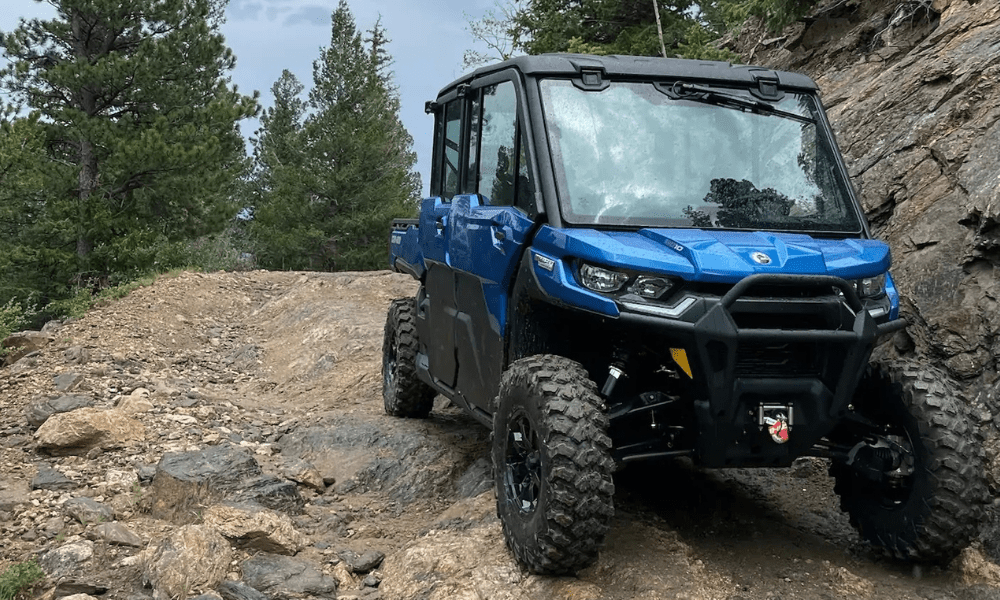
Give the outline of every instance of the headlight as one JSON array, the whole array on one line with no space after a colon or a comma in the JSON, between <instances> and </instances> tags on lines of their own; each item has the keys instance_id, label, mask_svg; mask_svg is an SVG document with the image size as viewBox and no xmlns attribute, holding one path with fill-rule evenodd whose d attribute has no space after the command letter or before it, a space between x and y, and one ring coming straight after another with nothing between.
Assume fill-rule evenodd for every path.
<instances>
[{"instance_id":1,"label":"headlight","mask_svg":"<svg viewBox=\"0 0 1000 600\"><path fill-rule=\"evenodd\" d=\"M629 291L647 299L659 299L673 287L673 282L669 279L664 277L643 275L638 277L634 283L629 287Z\"/></svg>"},{"instance_id":2,"label":"headlight","mask_svg":"<svg viewBox=\"0 0 1000 600\"><path fill-rule=\"evenodd\" d=\"M857 290L859 295L863 298L868 298L877 297L885 293L886 281L886 276L883 274L876 277L862 279L857 281Z\"/></svg>"},{"instance_id":3,"label":"headlight","mask_svg":"<svg viewBox=\"0 0 1000 600\"><path fill-rule=\"evenodd\" d=\"M630 278L627 274L602 268L584 263L580 266L579 273L581 283L587 288L594 291L604 293L615 292L621 289Z\"/></svg>"}]
</instances>

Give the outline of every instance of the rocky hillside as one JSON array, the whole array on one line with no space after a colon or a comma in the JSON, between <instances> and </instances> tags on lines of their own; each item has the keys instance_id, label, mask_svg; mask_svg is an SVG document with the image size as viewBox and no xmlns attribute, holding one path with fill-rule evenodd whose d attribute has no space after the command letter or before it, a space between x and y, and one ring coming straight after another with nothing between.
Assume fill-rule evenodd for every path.
<instances>
[{"instance_id":1,"label":"rocky hillside","mask_svg":"<svg viewBox=\"0 0 1000 600\"><path fill-rule=\"evenodd\" d=\"M838 509L824 462L804 459L790 469L701 472L678 463L628 469L616 475L616 517L600 560L574 578L539 577L522 571L505 548L495 508L488 462L488 431L439 398L429 420L394 419L384 414L380 394L381 329L390 298L414 293L408 277L387 273L306 274L254 272L185 275L164 279L76 320L24 336L26 354L0 370L0 568L35 559L47 575L35 593L48 599L70 595L125 600L208 598L259 600L266 598L462 599L671 599L880 598L974 599L995 597L1000 587L997 538L990 529L952 565L922 570L888 560L860 541Z\"/></svg>"}]
</instances>

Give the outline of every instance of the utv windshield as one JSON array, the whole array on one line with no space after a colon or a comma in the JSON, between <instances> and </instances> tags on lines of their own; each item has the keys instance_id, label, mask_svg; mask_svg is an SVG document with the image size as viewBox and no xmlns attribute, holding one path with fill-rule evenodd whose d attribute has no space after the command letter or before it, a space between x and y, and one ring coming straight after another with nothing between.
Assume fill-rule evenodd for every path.
<instances>
[{"instance_id":1,"label":"utv windshield","mask_svg":"<svg viewBox=\"0 0 1000 600\"><path fill-rule=\"evenodd\" d=\"M722 88L615 82L602 91L579 90L571 81L550 79L540 82L547 128L564 220L573 224L649 227L688 227L788 231L860 232L862 228L832 146L819 124L818 105L810 95L787 93L779 102L765 103L742 91Z\"/></svg>"}]
</instances>

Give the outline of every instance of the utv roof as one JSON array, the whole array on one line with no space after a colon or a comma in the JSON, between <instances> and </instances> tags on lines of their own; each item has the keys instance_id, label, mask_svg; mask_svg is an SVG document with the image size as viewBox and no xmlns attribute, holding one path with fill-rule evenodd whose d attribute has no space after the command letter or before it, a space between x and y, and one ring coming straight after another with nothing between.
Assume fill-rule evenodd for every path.
<instances>
[{"instance_id":1,"label":"utv roof","mask_svg":"<svg viewBox=\"0 0 1000 600\"><path fill-rule=\"evenodd\" d=\"M754 86L762 79L776 79L780 88L789 89L817 90L817 86L811 78L802 74L773 70L757 66L735 65L728 62L619 55L600 56L577 54L545 54L521 56L480 68L458 79L442 89L439 98L460 85L512 67L527 76L576 77L583 71L600 71L603 77L628 79L681 80L709 83L717 83Z\"/></svg>"}]
</instances>

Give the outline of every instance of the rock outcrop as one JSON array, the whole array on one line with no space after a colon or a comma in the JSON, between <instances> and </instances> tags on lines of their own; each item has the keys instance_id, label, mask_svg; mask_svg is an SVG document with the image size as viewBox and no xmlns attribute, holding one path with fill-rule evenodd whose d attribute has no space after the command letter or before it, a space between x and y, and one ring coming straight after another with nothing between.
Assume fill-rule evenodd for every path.
<instances>
[{"instance_id":1,"label":"rock outcrop","mask_svg":"<svg viewBox=\"0 0 1000 600\"><path fill-rule=\"evenodd\" d=\"M246 451L227 445L217 445L198 451L166 454L160 461L152 483L153 497L152 514L158 518L180 522L193 522L200 519L205 509L221 500L252 501L269 508L295 514L302 512L303 499L293 483L264 474L258 462Z\"/></svg>"}]
</instances>

